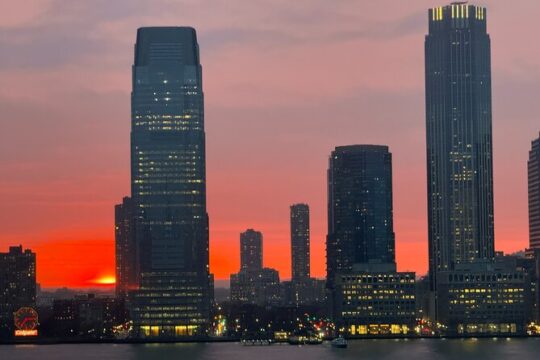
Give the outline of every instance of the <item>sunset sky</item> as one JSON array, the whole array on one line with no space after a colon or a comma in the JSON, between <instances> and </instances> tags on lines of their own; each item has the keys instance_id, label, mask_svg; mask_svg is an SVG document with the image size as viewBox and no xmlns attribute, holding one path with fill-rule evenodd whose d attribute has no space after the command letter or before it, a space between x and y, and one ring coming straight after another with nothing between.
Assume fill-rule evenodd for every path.
<instances>
[{"instance_id":1,"label":"sunset sky","mask_svg":"<svg viewBox=\"0 0 540 360\"><path fill-rule=\"evenodd\" d=\"M196 27L200 48L206 111L208 204L210 220L211 268L217 279L225 279L239 268L239 233L250 227L264 232L264 265L278 269L282 279L290 276L289 204L307 202L312 212L311 265L313 276L325 276L326 197L326 172L330 151L339 144L387 144L393 154L394 216L398 269L427 272L427 221L424 94L424 36L427 31L427 9L446 2L417 0L339 0L196 0L190 1L168 0L38 0L4 1L0 13L0 252L18 243L37 251L38 281L45 287L90 287L114 274L114 205L129 193L129 145L131 70L136 29L142 26L184 25ZM496 249L510 252L527 247L528 241L526 162L531 141L540 131L540 34L539 0L470 2L488 7L487 17L492 43L494 163Z\"/></svg>"}]
</instances>

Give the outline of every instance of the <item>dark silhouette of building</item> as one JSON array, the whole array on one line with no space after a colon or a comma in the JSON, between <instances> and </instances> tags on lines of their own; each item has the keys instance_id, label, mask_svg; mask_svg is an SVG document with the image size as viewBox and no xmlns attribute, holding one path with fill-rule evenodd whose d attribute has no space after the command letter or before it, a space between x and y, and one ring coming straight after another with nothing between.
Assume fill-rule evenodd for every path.
<instances>
[{"instance_id":1,"label":"dark silhouette of building","mask_svg":"<svg viewBox=\"0 0 540 360\"><path fill-rule=\"evenodd\" d=\"M137 251L137 265L140 280L139 289L133 292L130 302L135 335L142 337L166 337L201 336L207 333L209 322L213 280L209 272L209 250L208 219L206 208L205 142L202 73L195 30L187 27L148 27L138 29L133 70L131 147L131 179L132 199L135 209L135 220Z\"/></svg>"},{"instance_id":2,"label":"dark silhouette of building","mask_svg":"<svg viewBox=\"0 0 540 360\"><path fill-rule=\"evenodd\" d=\"M369 336L406 335L414 329L416 311L415 296L415 273L396 273L395 254L395 237L393 229L392 174L392 158L387 146L367 145L339 146L331 153L328 174L328 223L327 252L327 287L330 293L332 316L338 329L350 336Z\"/></svg>"},{"instance_id":3,"label":"dark silhouette of building","mask_svg":"<svg viewBox=\"0 0 540 360\"><path fill-rule=\"evenodd\" d=\"M8 253L0 253L0 339L11 338L14 334L14 314L20 307L30 307L34 308L36 305L36 254L29 249L25 249L21 246L9 247Z\"/></svg>"},{"instance_id":4,"label":"dark silhouette of building","mask_svg":"<svg viewBox=\"0 0 540 360\"><path fill-rule=\"evenodd\" d=\"M529 217L529 247L532 249L540 249L540 137L533 141L529 154L528 167L528 195Z\"/></svg>"},{"instance_id":5,"label":"dark silhouette of building","mask_svg":"<svg viewBox=\"0 0 540 360\"><path fill-rule=\"evenodd\" d=\"M320 306L324 304L326 299L325 280L320 280L310 277L310 213L308 204L295 204L290 206L291 255L291 272L292 276L291 281L281 282L281 299L283 304L287 306L297 306L307 305Z\"/></svg>"},{"instance_id":6,"label":"dark silhouette of building","mask_svg":"<svg viewBox=\"0 0 540 360\"><path fill-rule=\"evenodd\" d=\"M249 229L244 232L240 234L240 250L241 266L241 270L250 271L257 271L262 269L263 265L262 233L253 229Z\"/></svg>"},{"instance_id":7,"label":"dark silhouette of building","mask_svg":"<svg viewBox=\"0 0 540 360\"><path fill-rule=\"evenodd\" d=\"M279 273L277 270L263 267L263 233L249 229L240 234L240 251L241 263L239 272L230 275L230 298L233 303L248 304L256 304L262 306L268 306L277 305L281 302L281 297Z\"/></svg>"},{"instance_id":8,"label":"dark silhouette of building","mask_svg":"<svg viewBox=\"0 0 540 360\"><path fill-rule=\"evenodd\" d=\"M395 260L392 197L392 179L391 156L387 146L368 145L337 146L330 156L328 175L328 225L327 248L327 279L329 288L333 287L334 279L337 274L351 272L354 264L389 264L395 271Z\"/></svg>"},{"instance_id":9,"label":"dark silhouette of building","mask_svg":"<svg viewBox=\"0 0 540 360\"><path fill-rule=\"evenodd\" d=\"M262 306L275 306L281 304L281 298L279 272L271 268L264 268L252 271L242 270L235 274L231 274L230 281L231 302L235 303L255 304Z\"/></svg>"},{"instance_id":10,"label":"dark silhouette of building","mask_svg":"<svg viewBox=\"0 0 540 360\"><path fill-rule=\"evenodd\" d=\"M425 76L426 98L427 154L429 241L429 267L432 291L437 287L437 272L453 270L457 264L466 264L477 260L494 258L494 221L492 165L492 128L490 38L486 31L486 8L463 3L454 3L446 6L429 9L429 33L425 39Z\"/></svg>"},{"instance_id":11,"label":"dark silhouette of building","mask_svg":"<svg viewBox=\"0 0 540 360\"><path fill-rule=\"evenodd\" d=\"M51 332L53 336L60 337L73 337L99 339L113 338L118 336L117 327L122 328L123 318L124 312L122 299L117 299L106 296L97 296L94 294L87 294L83 295L77 295L68 299L58 299L53 301L52 326Z\"/></svg>"},{"instance_id":12,"label":"dark silhouette of building","mask_svg":"<svg viewBox=\"0 0 540 360\"><path fill-rule=\"evenodd\" d=\"M309 210L309 206L306 204L295 204L290 207L291 242L291 267L292 281L295 282L306 280L310 278L310 233Z\"/></svg>"},{"instance_id":13,"label":"dark silhouette of building","mask_svg":"<svg viewBox=\"0 0 540 360\"><path fill-rule=\"evenodd\" d=\"M139 286L138 278L135 235L134 221L135 221L133 201L128 197L124 197L122 203L115 206L115 247L116 269L116 295L118 298L125 299L130 289L135 289Z\"/></svg>"}]
</instances>

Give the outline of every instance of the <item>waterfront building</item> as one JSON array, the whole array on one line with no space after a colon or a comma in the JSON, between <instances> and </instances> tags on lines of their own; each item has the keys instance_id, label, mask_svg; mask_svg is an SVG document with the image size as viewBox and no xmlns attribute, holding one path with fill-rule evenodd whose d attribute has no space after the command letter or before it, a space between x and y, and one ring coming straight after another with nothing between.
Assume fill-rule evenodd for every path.
<instances>
[{"instance_id":1,"label":"waterfront building","mask_svg":"<svg viewBox=\"0 0 540 360\"><path fill-rule=\"evenodd\" d=\"M248 271L244 270L230 276L230 298L233 303L252 304L263 306L278 306L281 302L281 298L279 272L277 270L269 268L262 268L264 269L253 271Z\"/></svg>"},{"instance_id":2,"label":"waterfront building","mask_svg":"<svg viewBox=\"0 0 540 360\"><path fill-rule=\"evenodd\" d=\"M392 196L392 157L387 146L371 145L353 145L336 147L329 158L328 183L328 219L327 252L327 280L329 288L332 289L336 274L352 272L354 264L393 264L395 270L395 261Z\"/></svg>"},{"instance_id":3,"label":"waterfront building","mask_svg":"<svg viewBox=\"0 0 540 360\"><path fill-rule=\"evenodd\" d=\"M248 271L258 271L262 269L263 265L263 249L262 245L263 241L263 237L261 232L251 229L247 229L246 231L240 234L240 248L241 270Z\"/></svg>"},{"instance_id":4,"label":"waterfront building","mask_svg":"<svg viewBox=\"0 0 540 360\"><path fill-rule=\"evenodd\" d=\"M269 306L278 305L281 300L279 272L277 270L263 267L263 236L261 232L249 229L240 234L240 253L241 263L239 272L230 275L230 298L233 303L242 304L255 304L261 306Z\"/></svg>"},{"instance_id":5,"label":"waterfront building","mask_svg":"<svg viewBox=\"0 0 540 360\"><path fill-rule=\"evenodd\" d=\"M310 278L310 237L309 206L306 204L295 204L290 207L291 246L291 266L292 282L301 282Z\"/></svg>"},{"instance_id":6,"label":"waterfront building","mask_svg":"<svg viewBox=\"0 0 540 360\"><path fill-rule=\"evenodd\" d=\"M461 2L429 10L429 32L425 39L425 63L428 199L429 245L429 271L432 292L437 290L437 274L442 271L452 271L457 265L486 260L494 260L494 237L492 155L492 124L490 38L487 32L487 12L485 8Z\"/></svg>"},{"instance_id":7,"label":"waterfront building","mask_svg":"<svg viewBox=\"0 0 540 360\"><path fill-rule=\"evenodd\" d=\"M205 142L202 73L195 30L187 27L147 27L138 29L133 70L132 93L131 160L131 188L135 219L139 288L130 295L130 311L133 322L133 336L146 338L150 337L171 338L190 336L206 336L210 322L210 310L213 294L213 279L209 272L209 257L208 216L206 210Z\"/></svg>"},{"instance_id":8,"label":"waterfront building","mask_svg":"<svg viewBox=\"0 0 540 360\"><path fill-rule=\"evenodd\" d=\"M517 264L516 259L501 259L495 262L490 261L461 264L451 271L439 272L439 300L438 320L441 325L441 332L446 335L472 336L485 335L522 335L526 334L527 325L532 319L533 304L535 291L532 287L531 275Z\"/></svg>"},{"instance_id":9,"label":"waterfront building","mask_svg":"<svg viewBox=\"0 0 540 360\"><path fill-rule=\"evenodd\" d=\"M50 330L52 335L60 338L71 337L87 338L94 339L112 338L116 335L114 330L116 326L123 325L124 312L122 299L117 299L107 296L96 296L95 294L75 295L77 296L67 299L58 299L53 301L52 310L52 326Z\"/></svg>"},{"instance_id":10,"label":"waterfront building","mask_svg":"<svg viewBox=\"0 0 540 360\"><path fill-rule=\"evenodd\" d=\"M416 325L416 302L415 273L409 272L377 272L371 271L340 275L336 280L336 310L339 315L338 328L340 332L352 337L375 336L405 336L413 333Z\"/></svg>"},{"instance_id":11,"label":"waterfront building","mask_svg":"<svg viewBox=\"0 0 540 360\"><path fill-rule=\"evenodd\" d=\"M505 332L507 323L517 323L524 318L523 314L517 314L512 306L502 308L497 312L493 309L503 305L492 299L484 301L466 297L469 303L465 304L454 296L472 290L462 279L484 279L482 286L495 286L493 290L505 302L504 292L521 287L514 282L524 281L520 274L495 269L493 182L491 67L490 37L487 31L487 8L462 2L456 2L446 6L429 9L429 32L425 38L425 63L428 200L430 303L430 319L459 333L471 333L476 324L484 324L493 330L493 324L497 324L497 331ZM499 275L511 280L504 280L500 288L494 283L488 283ZM520 330L512 327L511 332Z\"/></svg>"},{"instance_id":12,"label":"waterfront building","mask_svg":"<svg viewBox=\"0 0 540 360\"><path fill-rule=\"evenodd\" d=\"M115 249L116 271L116 296L120 299L126 299L129 290L137 289L139 285L137 266L136 248L134 222L135 218L134 213L134 208L132 199L128 197L124 197L122 203L115 206Z\"/></svg>"},{"instance_id":13,"label":"waterfront building","mask_svg":"<svg viewBox=\"0 0 540 360\"><path fill-rule=\"evenodd\" d=\"M532 141L532 145L529 153L528 166L528 197L529 219L529 247L534 250L536 249L540 249L540 137Z\"/></svg>"},{"instance_id":14,"label":"waterfront building","mask_svg":"<svg viewBox=\"0 0 540 360\"><path fill-rule=\"evenodd\" d=\"M0 253L0 339L6 339L12 337L15 329L14 320L14 313L19 309L23 307L28 307L35 308L36 304L36 254L29 249L25 249L21 246L12 246L7 253Z\"/></svg>"},{"instance_id":15,"label":"waterfront building","mask_svg":"<svg viewBox=\"0 0 540 360\"><path fill-rule=\"evenodd\" d=\"M387 146L369 145L338 146L330 157L328 176L328 220L327 255L327 286L329 291L332 316L338 330L348 336L368 336L407 335L414 327L416 310L415 295L415 274L396 272L395 253L395 237L393 229L392 180L392 157Z\"/></svg>"},{"instance_id":16,"label":"waterfront building","mask_svg":"<svg viewBox=\"0 0 540 360\"><path fill-rule=\"evenodd\" d=\"M281 297L284 305L289 306L301 306L305 305L322 306L326 300L326 281L324 280L313 278L309 278L299 281L286 281L281 283Z\"/></svg>"}]
</instances>

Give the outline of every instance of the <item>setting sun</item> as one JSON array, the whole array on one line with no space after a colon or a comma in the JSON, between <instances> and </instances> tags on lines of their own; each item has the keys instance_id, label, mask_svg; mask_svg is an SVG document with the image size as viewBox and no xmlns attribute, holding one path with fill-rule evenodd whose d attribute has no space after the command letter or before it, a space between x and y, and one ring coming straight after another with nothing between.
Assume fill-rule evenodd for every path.
<instances>
[{"instance_id":1,"label":"setting sun","mask_svg":"<svg viewBox=\"0 0 540 360\"><path fill-rule=\"evenodd\" d=\"M116 282L116 280L114 276L104 276L99 278L91 280L90 279L90 283L97 285L114 285Z\"/></svg>"}]
</instances>

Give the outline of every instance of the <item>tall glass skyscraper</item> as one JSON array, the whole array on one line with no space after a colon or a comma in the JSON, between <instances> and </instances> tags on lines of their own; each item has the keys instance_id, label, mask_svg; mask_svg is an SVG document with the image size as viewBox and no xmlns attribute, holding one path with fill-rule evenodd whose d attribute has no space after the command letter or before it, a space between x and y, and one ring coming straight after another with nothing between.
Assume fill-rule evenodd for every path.
<instances>
[{"instance_id":1,"label":"tall glass skyscraper","mask_svg":"<svg viewBox=\"0 0 540 360\"><path fill-rule=\"evenodd\" d=\"M431 290L437 289L437 272L453 270L458 264L467 264L480 260L488 261L494 258L494 226L492 160L492 128L490 38L486 31L486 9L461 2L429 10L429 33L425 39L425 77L426 99L427 153L429 236L429 263Z\"/></svg>"},{"instance_id":2,"label":"tall glass skyscraper","mask_svg":"<svg viewBox=\"0 0 540 360\"><path fill-rule=\"evenodd\" d=\"M137 253L140 288L133 295L131 310L136 333L142 337L166 337L203 335L208 324L212 294L209 270L209 248L208 219L206 207L205 143L202 75L195 29L186 27L150 27L138 29L133 70L131 150L131 179L132 197L135 208Z\"/></svg>"},{"instance_id":3,"label":"tall glass skyscraper","mask_svg":"<svg viewBox=\"0 0 540 360\"><path fill-rule=\"evenodd\" d=\"M540 250L540 137L534 140L533 140L531 149L529 153L528 168L528 196L529 218L529 224L530 248Z\"/></svg>"},{"instance_id":4,"label":"tall glass skyscraper","mask_svg":"<svg viewBox=\"0 0 540 360\"><path fill-rule=\"evenodd\" d=\"M300 282L308 280L310 277L310 233L309 210L309 206L306 204L295 204L290 207L291 239L291 249L292 281L295 282Z\"/></svg>"},{"instance_id":5,"label":"tall glass skyscraper","mask_svg":"<svg viewBox=\"0 0 540 360\"><path fill-rule=\"evenodd\" d=\"M327 286L332 289L336 275L362 269L372 269L386 265L386 269L395 271L395 237L393 228L392 181L392 158L387 146L371 145L353 145L349 146L336 147L330 157L328 175L328 224L327 249Z\"/></svg>"}]
</instances>

